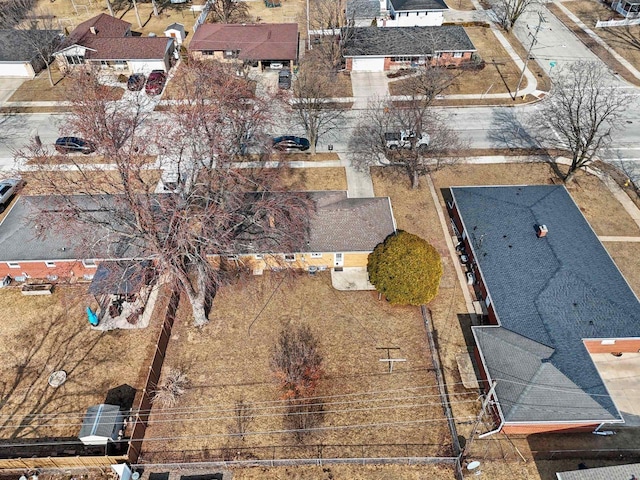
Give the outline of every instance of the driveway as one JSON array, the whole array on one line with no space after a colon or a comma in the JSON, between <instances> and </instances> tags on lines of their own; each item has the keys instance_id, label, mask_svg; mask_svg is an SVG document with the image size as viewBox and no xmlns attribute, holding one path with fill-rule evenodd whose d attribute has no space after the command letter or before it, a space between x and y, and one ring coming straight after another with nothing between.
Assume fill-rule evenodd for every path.
<instances>
[{"instance_id":1,"label":"driveway","mask_svg":"<svg viewBox=\"0 0 640 480\"><path fill-rule=\"evenodd\" d=\"M24 78L0 78L0 105L4 104L22 84L26 79Z\"/></svg>"},{"instance_id":2,"label":"driveway","mask_svg":"<svg viewBox=\"0 0 640 480\"><path fill-rule=\"evenodd\" d=\"M388 84L388 79L385 72L351 72L351 78L353 94L355 98L353 109L363 109L367 107L369 99L382 98L389 95Z\"/></svg>"},{"instance_id":3,"label":"driveway","mask_svg":"<svg viewBox=\"0 0 640 480\"><path fill-rule=\"evenodd\" d=\"M638 400L640 397L640 353L625 353L620 357L616 357L608 353L592 354L591 356L611 396L626 422L626 426L640 426L640 403Z\"/></svg>"}]
</instances>

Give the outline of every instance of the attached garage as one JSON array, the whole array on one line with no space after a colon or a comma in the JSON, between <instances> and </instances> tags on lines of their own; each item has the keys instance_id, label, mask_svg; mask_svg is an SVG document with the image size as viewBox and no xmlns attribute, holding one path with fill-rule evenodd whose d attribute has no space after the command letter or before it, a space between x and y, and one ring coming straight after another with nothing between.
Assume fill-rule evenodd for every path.
<instances>
[{"instance_id":1,"label":"attached garage","mask_svg":"<svg viewBox=\"0 0 640 480\"><path fill-rule=\"evenodd\" d=\"M379 72L384 71L384 57L354 57L352 61L352 71L375 72Z\"/></svg>"},{"instance_id":2,"label":"attached garage","mask_svg":"<svg viewBox=\"0 0 640 480\"><path fill-rule=\"evenodd\" d=\"M53 30L31 30L27 31L7 30L0 30L0 78L34 78L37 73L45 67L44 62L38 53L38 49L35 48L36 45L44 46L53 45L61 39L61 32Z\"/></svg>"},{"instance_id":3,"label":"attached garage","mask_svg":"<svg viewBox=\"0 0 640 480\"><path fill-rule=\"evenodd\" d=\"M33 78L35 75L32 65L28 62L10 62L0 61L0 77L30 78Z\"/></svg>"}]
</instances>

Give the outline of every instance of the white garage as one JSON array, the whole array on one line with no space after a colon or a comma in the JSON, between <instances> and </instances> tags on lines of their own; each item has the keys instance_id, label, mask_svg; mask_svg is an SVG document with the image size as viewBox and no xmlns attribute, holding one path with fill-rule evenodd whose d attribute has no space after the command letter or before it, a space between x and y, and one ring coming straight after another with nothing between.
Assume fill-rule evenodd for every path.
<instances>
[{"instance_id":1,"label":"white garage","mask_svg":"<svg viewBox=\"0 0 640 480\"><path fill-rule=\"evenodd\" d=\"M384 63L385 57L352 57L352 71L377 72L384 71Z\"/></svg>"},{"instance_id":2,"label":"white garage","mask_svg":"<svg viewBox=\"0 0 640 480\"><path fill-rule=\"evenodd\" d=\"M28 62L10 62L0 61L0 77L15 78L33 78L35 75L32 65Z\"/></svg>"},{"instance_id":3,"label":"white garage","mask_svg":"<svg viewBox=\"0 0 640 480\"><path fill-rule=\"evenodd\" d=\"M38 45L44 47L48 45L54 45L61 37L61 32L53 30L30 30L26 31L8 30L0 30L0 78L33 78L45 65L35 46Z\"/></svg>"}]
</instances>

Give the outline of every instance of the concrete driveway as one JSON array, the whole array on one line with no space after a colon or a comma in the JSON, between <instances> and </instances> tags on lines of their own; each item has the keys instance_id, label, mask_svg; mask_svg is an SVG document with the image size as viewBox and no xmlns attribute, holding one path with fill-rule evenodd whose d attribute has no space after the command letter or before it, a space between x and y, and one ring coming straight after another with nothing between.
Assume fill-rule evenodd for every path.
<instances>
[{"instance_id":1,"label":"concrete driveway","mask_svg":"<svg viewBox=\"0 0 640 480\"><path fill-rule=\"evenodd\" d=\"M0 78L0 105L4 104L22 84L26 79L24 78Z\"/></svg>"},{"instance_id":2,"label":"concrete driveway","mask_svg":"<svg viewBox=\"0 0 640 480\"><path fill-rule=\"evenodd\" d=\"M626 422L626 426L640 426L640 353L625 353L620 357L616 357L608 353L601 354L592 354L591 356L609 392Z\"/></svg>"},{"instance_id":3,"label":"concrete driveway","mask_svg":"<svg viewBox=\"0 0 640 480\"><path fill-rule=\"evenodd\" d=\"M386 97L389 94L387 72L351 72L351 78L353 94L355 98L353 109L363 109L367 107L369 99Z\"/></svg>"}]
</instances>

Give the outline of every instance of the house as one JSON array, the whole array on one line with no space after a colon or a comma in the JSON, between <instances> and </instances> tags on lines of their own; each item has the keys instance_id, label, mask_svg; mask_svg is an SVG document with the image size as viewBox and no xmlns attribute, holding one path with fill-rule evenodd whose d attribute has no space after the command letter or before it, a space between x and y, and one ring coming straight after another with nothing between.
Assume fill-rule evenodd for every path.
<instances>
[{"instance_id":1,"label":"house","mask_svg":"<svg viewBox=\"0 0 640 480\"><path fill-rule=\"evenodd\" d=\"M573 471L559 472L556 474L558 480L640 480L640 463L621 465L596 468L586 468Z\"/></svg>"},{"instance_id":2,"label":"house","mask_svg":"<svg viewBox=\"0 0 640 480\"><path fill-rule=\"evenodd\" d=\"M25 78L34 78L36 74L46 67L45 62L42 57L37 46L43 46L40 51L44 51L49 46L53 46L60 41L62 35L61 31L53 30L0 30L0 78L12 77Z\"/></svg>"},{"instance_id":3,"label":"house","mask_svg":"<svg viewBox=\"0 0 640 480\"><path fill-rule=\"evenodd\" d=\"M634 19L640 17L640 1L622 0L617 1L613 1L611 4L611 8L623 16L628 19Z\"/></svg>"},{"instance_id":4,"label":"house","mask_svg":"<svg viewBox=\"0 0 640 480\"><path fill-rule=\"evenodd\" d=\"M132 36L129 23L103 13L78 25L71 33L64 43L62 48L54 54L61 70L65 71L79 65L94 66L104 70L112 70L128 74L137 73L147 74L153 70L159 70L168 71L172 64L174 48L175 44L173 38Z\"/></svg>"},{"instance_id":5,"label":"house","mask_svg":"<svg viewBox=\"0 0 640 480\"><path fill-rule=\"evenodd\" d=\"M200 26L193 35L188 48L193 57L199 59L213 59L221 61L240 61L255 67L264 68L277 64L279 69L283 67L290 68L297 62L299 49L299 36L297 24L207 24Z\"/></svg>"},{"instance_id":6,"label":"house","mask_svg":"<svg viewBox=\"0 0 640 480\"><path fill-rule=\"evenodd\" d=\"M439 27L399 27L393 28L363 27L353 28L343 42L347 70L356 71L385 71L406 66L425 64L428 62L433 65L448 66L457 66L472 59L472 55L476 49L462 26L441 26Z\"/></svg>"},{"instance_id":7,"label":"house","mask_svg":"<svg viewBox=\"0 0 640 480\"><path fill-rule=\"evenodd\" d=\"M148 256L144 247L129 236L113 234L113 226L124 233L128 227L111 212L118 208L119 195L106 195L98 199L80 195L73 199L74 204L81 205L95 220L112 224L110 228L76 222L61 229L55 217L67 215L61 198L52 196L22 196L17 199L0 224L0 279L9 274L12 278L74 278L94 279L99 265L108 261L123 260L140 260ZM273 251L273 245L265 246L249 238L243 239L235 254L223 258L261 274L264 269L291 267L309 270L338 269L345 267L366 267L368 254L389 235L395 232L396 228L389 197L348 198L345 191L307 193L315 205L315 212L311 216L305 238L301 242L302 247L296 252ZM213 263L222 261L217 255L210 255ZM39 218L48 219L40 223Z\"/></svg>"},{"instance_id":8,"label":"house","mask_svg":"<svg viewBox=\"0 0 640 480\"><path fill-rule=\"evenodd\" d=\"M169 37L174 39L174 40L178 46L182 45L186 37L185 29L183 24L177 23L172 23L164 30L165 37Z\"/></svg>"},{"instance_id":9,"label":"house","mask_svg":"<svg viewBox=\"0 0 640 480\"><path fill-rule=\"evenodd\" d=\"M441 26L444 20L444 11L448 10L448 6L441 0L348 0L346 8L347 23L352 26L360 27L369 26L389 27L434 26Z\"/></svg>"},{"instance_id":10,"label":"house","mask_svg":"<svg viewBox=\"0 0 640 480\"><path fill-rule=\"evenodd\" d=\"M88 408L83 421L78 437L84 445L101 445L105 446L109 443L119 440L123 436L124 422L124 414L118 405L100 404Z\"/></svg>"},{"instance_id":11,"label":"house","mask_svg":"<svg viewBox=\"0 0 640 480\"><path fill-rule=\"evenodd\" d=\"M450 214L454 231L464 246L468 260L469 276L473 281L476 295L487 309L484 325L471 327L476 345L476 359L485 388L494 385L491 410L497 431L519 434L592 430L605 423L624 423L624 418L610 393L596 362L599 354L623 355L627 352L637 352L640 347L640 303L564 186L535 185L531 186L451 187Z\"/></svg>"}]
</instances>

